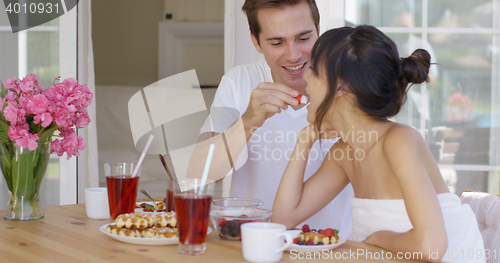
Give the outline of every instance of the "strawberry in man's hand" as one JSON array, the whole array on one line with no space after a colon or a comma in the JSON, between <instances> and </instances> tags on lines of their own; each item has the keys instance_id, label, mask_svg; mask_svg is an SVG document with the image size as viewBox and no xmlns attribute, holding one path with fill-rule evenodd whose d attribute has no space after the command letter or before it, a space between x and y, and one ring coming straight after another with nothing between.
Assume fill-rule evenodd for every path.
<instances>
[{"instance_id":1,"label":"strawberry in man's hand","mask_svg":"<svg viewBox=\"0 0 500 263\"><path fill-rule=\"evenodd\" d=\"M307 96L302 94L300 94L296 97L294 98L297 99L300 105L301 104L307 104L309 101Z\"/></svg>"}]
</instances>

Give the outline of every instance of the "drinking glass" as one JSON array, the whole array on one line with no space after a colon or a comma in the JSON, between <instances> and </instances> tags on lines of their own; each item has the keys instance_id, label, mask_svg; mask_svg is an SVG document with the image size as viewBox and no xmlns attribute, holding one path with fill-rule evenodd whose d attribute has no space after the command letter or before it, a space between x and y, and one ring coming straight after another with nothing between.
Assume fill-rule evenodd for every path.
<instances>
[{"instance_id":1,"label":"drinking glass","mask_svg":"<svg viewBox=\"0 0 500 263\"><path fill-rule=\"evenodd\" d=\"M121 214L130 213L134 212L136 203L138 185L140 173L140 168L135 177L132 177L132 174L137 165L133 163L120 162L118 163L104 163L104 169L106 177L110 214L111 219L116 219L117 216Z\"/></svg>"},{"instance_id":2,"label":"drinking glass","mask_svg":"<svg viewBox=\"0 0 500 263\"><path fill-rule=\"evenodd\" d=\"M200 179L189 178L189 179L178 180L179 185L174 187L174 192L175 208L178 220L179 242L179 252L183 254L204 254L206 251L205 241L209 222L209 216L213 194L215 186L215 181L207 180L206 185L202 185L202 180Z\"/></svg>"},{"instance_id":3,"label":"drinking glass","mask_svg":"<svg viewBox=\"0 0 500 263\"><path fill-rule=\"evenodd\" d=\"M166 207L165 211L168 212L175 211L174 194L174 182L169 180L167 183L166 195L165 202Z\"/></svg>"}]
</instances>

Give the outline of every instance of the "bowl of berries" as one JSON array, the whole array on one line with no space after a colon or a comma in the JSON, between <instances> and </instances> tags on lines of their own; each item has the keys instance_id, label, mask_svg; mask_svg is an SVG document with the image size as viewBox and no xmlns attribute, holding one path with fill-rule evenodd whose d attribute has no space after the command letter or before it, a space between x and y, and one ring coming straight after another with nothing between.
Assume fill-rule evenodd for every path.
<instances>
[{"instance_id":1,"label":"bowl of berries","mask_svg":"<svg viewBox=\"0 0 500 263\"><path fill-rule=\"evenodd\" d=\"M235 197L223 197L221 198L214 198L212 202L212 207L253 207L255 208L260 206L264 203L260 200L251 198Z\"/></svg>"},{"instance_id":2,"label":"bowl of berries","mask_svg":"<svg viewBox=\"0 0 500 263\"><path fill-rule=\"evenodd\" d=\"M216 231L220 238L227 240L241 240L241 233L240 228L241 224L251 222L269 222L272 215L272 212L269 210L261 208L247 207L217 207L213 206L210 213L211 220L214 227Z\"/></svg>"}]
</instances>

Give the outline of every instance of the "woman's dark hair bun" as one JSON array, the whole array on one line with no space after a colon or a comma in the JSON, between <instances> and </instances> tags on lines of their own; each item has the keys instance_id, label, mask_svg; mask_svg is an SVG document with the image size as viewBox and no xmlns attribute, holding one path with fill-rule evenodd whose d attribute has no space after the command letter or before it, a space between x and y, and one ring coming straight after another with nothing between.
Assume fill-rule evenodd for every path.
<instances>
[{"instance_id":1,"label":"woman's dark hair bun","mask_svg":"<svg viewBox=\"0 0 500 263\"><path fill-rule=\"evenodd\" d=\"M402 72L404 76L408 83L419 84L428 81L428 75L431 62L430 63L431 58L430 54L424 49L417 49L408 57L402 59Z\"/></svg>"}]
</instances>

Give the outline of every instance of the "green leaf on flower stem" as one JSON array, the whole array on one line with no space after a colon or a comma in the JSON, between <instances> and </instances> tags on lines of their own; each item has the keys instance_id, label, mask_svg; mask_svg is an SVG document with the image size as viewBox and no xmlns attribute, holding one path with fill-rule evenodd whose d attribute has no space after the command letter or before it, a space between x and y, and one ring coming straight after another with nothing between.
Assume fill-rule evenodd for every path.
<instances>
[{"instance_id":1,"label":"green leaf on flower stem","mask_svg":"<svg viewBox=\"0 0 500 263\"><path fill-rule=\"evenodd\" d=\"M37 193L39 188L40 188L41 183L44 176L50 159L50 153L44 154L46 151L46 149L40 149L44 147L39 145L39 146L36 151L37 151L36 156L37 161L36 161L34 169L34 190L33 194ZM30 197L35 199L35 196Z\"/></svg>"},{"instance_id":2,"label":"green leaf on flower stem","mask_svg":"<svg viewBox=\"0 0 500 263\"><path fill-rule=\"evenodd\" d=\"M4 82L1 82L1 86L0 95L1 98L5 98L6 94L7 96L8 91L5 87L3 83ZM2 103L4 104L0 106L2 108L2 112L5 107L6 107L6 103ZM0 114L1 119L4 120L5 120L4 116L2 115L4 114Z\"/></svg>"},{"instance_id":3,"label":"green leaf on flower stem","mask_svg":"<svg viewBox=\"0 0 500 263\"><path fill-rule=\"evenodd\" d=\"M52 123L47 130L43 131L39 136L38 142L47 142L54 133L58 128L58 125L54 123Z\"/></svg>"},{"instance_id":4,"label":"green leaf on flower stem","mask_svg":"<svg viewBox=\"0 0 500 263\"><path fill-rule=\"evenodd\" d=\"M8 91L6 89L2 81L1 83L0 81L1 85L1 90L0 95L3 99L4 98Z\"/></svg>"},{"instance_id":5,"label":"green leaf on flower stem","mask_svg":"<svg viewBox=\"0 0 500 263\"><path fill-rule=\"evenodd\" d=\"M34 123L33 117L29 116L26 116L26 123L30 124L29 125L29 129L30 133L35 134L37 134L38 133L39 125Z\"/></svg>"},{"instance_id":6,"label":"green leaf on flower stem","mask_svg":"<svg viewBox=\"0 0 500 263\"><path fill-rule=\"evenodd\" d=\"M5 143L0 143L1 151L0 156L1 160L2 170L4 177L7 183L8 188L12 193L12 178L11 174L12 160L11 156L7 147Z\"/></svg>"},{"instance_id":7,"label":"green leaf on flower stem","mask_svg":"<svg viewBox=\"0 0 500 263\"><path fill-rule=\"evenodd\" d=\"M37 193L43 178L45 174L46 169L50 160L50 143L42 144L39 143L37 148L38 149L34 150L33 163L35 164L34 169L34 192L33 194ZM32 197L33 198L37 197L33 195Z\"/></svg>"},{"instance_id":8,"label":"green leaf on flower stem","mask_svg":"<svg viewBox=\"0 0 500 263\"><path fill-rule=\"evenodd\" d=\"M11 142L8 136L9 124L2 120L0 120L0 141L6 143L7 143Z\"/></svg>"},{"instance_id":9,"label":"green leaf on flower stem","mask_svg":"<svg viewBox=\"0 0 500 263\"><path fill-rule=\"evenodd\" d=\"M26 196L30 199L33 194L34 170L34 164L33 159L34 151L30 151L27 149L22 149L22 147L17 147L16 151L21 151L22 153L18 152L17 157L12 160L12 196Z\"/></svg>"}]
</instances>

